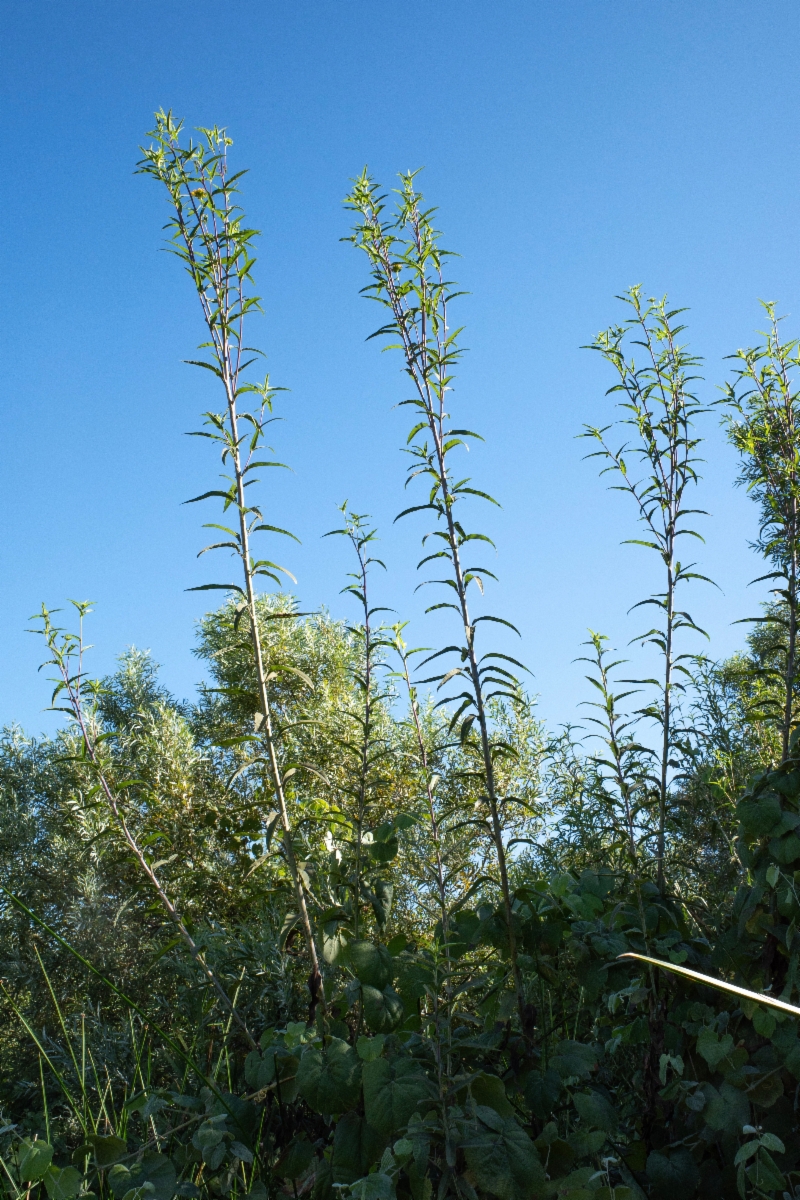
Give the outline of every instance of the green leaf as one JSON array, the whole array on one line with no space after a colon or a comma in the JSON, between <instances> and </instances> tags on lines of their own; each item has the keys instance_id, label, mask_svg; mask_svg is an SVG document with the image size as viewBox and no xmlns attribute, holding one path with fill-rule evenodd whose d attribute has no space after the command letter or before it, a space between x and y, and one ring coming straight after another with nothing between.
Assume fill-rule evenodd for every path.
<instances>
[{"instance_id":1,"label":"green leaf","mask_svg":"<svg viewBox=\"0 0 800 1200\"><path fill-rule=\"evenodd\" d=\"M784 1095L784 1086L779 1074L768 1072L759 1079L754 1079L748 1088L748 1095L751 1103L763 1108L770 1108Z\"/></svg>"},{"instance_id":2,"label":"green leaf","mask_svg":"<svg viewBox=\"0 0 800 1200\"><path fill-rule=\"evenodd\" d=\"M759 1034L766 1038L771 1038L775 1030L777 1023L776 1019L772 1012L759 1006L755 1011L752 1018L754 1027Z\"/></svg>"},{"instance_id":3,"label":"green leaf","mask_svg":"<svg viewBox=\"0 0 800 1200\"><path fill-rule=\"evenodd\" d=\"M383 1172L376 1172L366 1176L353 1185L352 1194L358 1200L394 1200L395 1190L392 1178Z\"/></svg>"},{"instance_id":4,"label":"green leaf","mask_svg":"<svg viewBox=\"0 0 800 1200\"><path fill-rule=\"evenodd\" d=\"M393 836L383 841L375 841L369 846L370 854L374 861L381 863L387 863L396 857L399 851L399 843L397 837Z\"/></svg>"},{"instance_id":5,"label":"green leaf","mask_svg":"<svg viewBox=\"0 0 800 1200\"><path fill-rule=\"evenodd\" d=\"M259 1090L269 1085L274 1078L275 1059L273 1054L263 1058L259 1050L254 1050L247 1055L244 1066L245 1078L250 1087Z\"/></svg>"},{"instance_id":6,"label":"green leaf","mask_svg":"<svg viewBox=\"0 0 800 1200\"><path fill-rule=\"evenodd\" d=\"M332 1037L324 1048L309 1046L301 1058L297 1076L298 1090L310 1107L320 1114L329 1115L341 1113L355 1106L359 1100L361 1081L361 1063L355 1050L340 1038Z\"/></svg>"},{"instance_id":7,"label":"green leaf","mask_svg":"<svg viewBox=\"0 0 800 1200\"><path fill-rule=\"evenodd\" d=\"M379 1033L377 1036L369 1038L364 1035L359 1036L356 1047L359 1057L365 1062L370 1062L381 1056L385 1042L385 1037Z\"/></svg>"},{"instance_id":8,"label":"green leaf","mask_svg":"<svg viewBox=\"0 0 800 1200\"><path fill-rule=\"evenodd\" d=\"M364 940L351 941L347 949L347 959L354 973L362 984L381 990L391 984L394 973L394 961L387 947Z\"/></svg>"},{"instance_id":9,"label":"green leaf","mask_svg":"<svg viewBox=\"0 0 800 1200\"><path fill-rule=\"evenodd\" d=\"M553 1054L550 1059L550 1066L564 1079L572 1077L581 1078L587 1078L592 1072L596 1065L596 1054L591 1046L571 1040L565 1040L557 1045Z\"/></svg>"},{"instance_id":10,"label":"green leaf","mask_svg":"<svg viewBox=\"0 0 800 1200\"><path fill-rule=\"evenodd\" d=\"M734 1159L734 1166L738 1166L752 1158L757 1152L760 1146L760 1140L751 1140L740 1147Z\"/></svg>"},{"instance_id":11,"label":"green leaf","mask_svg":"<svg viewBox=\"0 0 800 1200\"><path fill-rule=\"evenodd\" d=\"M740 1133L744 1125L748 1123L750 1118L750 1104L745 1093L727 1083L723 1083L718 1092L712 1085L706 1083L701 1086L707 1100L703 1115L708 1125L711 1129L732 1134Z\"/></svg>"},{"instance_id":12,"label":"green leaf","mask_svg":"<svg viewBox=\"0 0 800 1200\"><path fill-rule=\"evenodd\" d=\"M698 1167L689 1151L683 1147L668 1155L654 1151L648 1156L646 1168L648 1177L654 1186L654 1194L667 1200L673 1200L676 1195L692 1195L695 1191L700 1179Z\"/></svg>"},{"instance_id":13,"label":"green leaf","mask_svg":"<svg viewBox=\"0 0 800 1200\"><path fill-rule=\"evenodd\" d=\"M768 835L781 820L782 812L780 801L774 794L769 794L756 798L743 800L738 805L736 811L738 818L747 834L757 838Z\"/></svg>"},{"instance_id":14,"label":"green leaf","mask_svg":"<svg viewBox=\"0 0 800 1200\"><path fill-rule=\"evenodd\" d=\"M413 1114L419 1111L418 1105L432 1096L432 1088L419 1063L411 1059L401 1058L378 1058L365 1064L363 1069L364 1103L366 1119L372 1127L387 1138L402 1132Z\"/></svg>"},{"instance_id":15,"label":"green leaf","mask_svg":"<svg viewBox=\"0 0 800 1200\"><path fill-rule=\"evenodd\" d=\"M312 1200L333 1200L338 1193L334 1191L332 1184L333 1180L331 1162L327 1159L323 1158L316 1168L314 1185L312 1193ZM266 1190L260 1200L268 1200ZM256 1186L265 1187L261 1184Z\"/></svg>"},{"instance_id":16,"label":"green leaf","mask_svg":"<svg viewBox=\"0 0 800 1200\"><path fill-rule=\"evenodd\" d=\"M392 906L394 890L394 884L387 880L377 880L374 885L371 898L372 907L380 932L383 930L388 921Z\"/></svg>"},{"instance_id":17,"label":"green leaf","mask_svg":"<svg viewBox=\"0 0 800 1200\"><path fill-rule=\"evenodd\" d=\"M74 1166L60 1168L50 1165L42 1178L50 1200L73 1200L81 1188L83 1176Z\"/></svg>"},{"instance_id":18,"label":"green leaf","mask_svg":"<svg viewBox=\"0 0 800 1200\"><path fill-rule=\"evenodd\" d=\"M603 1148L608 1137L603 1130L587 1130L583 1128L578 1128L571 1133L568 1138L569 1145L574 1149L577 1157L582 1158L598 1154Z\"/></svg>"},{"instance_id":19,"label":"green leaf","mask_svg":"<svg viewBox=\"0 0 800 1200\"><path fill-rule=\"evenodd\" d=\"M777 1165L768 1153L762 1150L757 1159L747 1171L747 1175L751 1182L763 1193L781 1192L786 1186L786 1182Z\"/></svg>"},{"instance_id":20,"label":"green leaf","mask_svg":"<svg viewBox=\"0 0 800 1200\"><path fill-rule=\"evenodd\" d=\"M32 1182L42 1178L49 1167L53 1156L53 1147L45 1141L39 1140L35 1141L25 1138L20 1144L18 1151L19 1177L21 1182Z\"/></svg>"},{"instance_id":21,"label":"green leaf","mask_svg":"<svg viewBox=\"0 0 800 1200\"><path fill-rule=\"evenodd\" d=\"M305 1174L310 1166L313 1158L313 1146L305 1134L301 1134L292 1140L281 1156L276 1167L276 1172L280 1177L293 1181Z\"/></svg>"},{"instance_id":22,"label":"green leaf","mask_svg":"<svg viewBox=\"0 0 800 1200\"><path fill-rule=\"evenodd\" d=\"M111 1167L108 1173L108 1182L114 1196L121 1200L128 1191L150 1184L153 1190L150 1194L154 1200L171 1200L174 1193L176 1177L175 1167L168 1157L154 1152L146 1152L141 1160L129 1165L118 1163Z\"/></svg>"},{"instance_id":23,"label":"green leaf","mask_svg":"<svg viewBox=\"0 0 800 1200\"><path fill-rule=\"evenodd\" d=\"M333 1183L349 1185L367 1174L370 1168L380 1157L386 1141L368 1123L365 1118L352 1110L343 1116L337 1122L334 1135L332 1165Z\"/></svg>"},{"instance_id":24,"label":"green leaf","mask_svg":"<svg viewBox=\"0 0 800 1200\"><path fill-rule=\"evenodd\" d=\"M578 1093L573 1096L574 1103L582 1122L591 1128L600 1129L607 1133L612 1134L616 1131L618 1120L616 1112L610 1102L598 1092L592 1091L583 1093Z\"/></svg>"},{"instance_id":25,"label":"green leaf","mask_svg":"<svg viewBox=\"0 0 800 1200\"><path fill-rule=\"evenodd\" d=\"M721 1038L711 1027L704 1027L700 1032L697 1039L697 1048L699 1053L712 1069L716 1069L720 1063L730 1054L734 1047L734 1039L730 1034L726 1034Z\"/></svg>"},{"instance_id":26,"label":"green leaf","mask_svg":"<svg viewBox=\"0 0 800 1200\"><path fill-rule=\"evenodd\" d=\"M550 1115L559 1099L562 1087L561 1078L558 1072L551 1066L544 1072L533 1070L526 1081L524 1093L526 1102L536 1117L545 1118Z\"/></svg>"},{"instance_id":27,"label":"green leaf","mask_svg":"<svg viewBox=\"0 0 800 1200\"><path fill-rule=\"evenodd\" d=\"M322 936L322 954L324 962L331 966L346 958L346 952L348 944L347 932L342 929L337 921L332 921L323 925Z\"/></svg>"},{"instance_id":28,"label":"green leaf","mask_svg":"<svg viewBox=\"0 0 800 1200\"><path fill-rule=\"evenodd\" d=\"M475 1123L469 1130L462 1144L467 1164L478 1188L502 1200L529 1200L541 1194L545 1180L545 1173L533 1142L513 1118L503 1118L492 1109L484 1106L477 1106Z\"/></svg>"},{"instance_id":29,"label":"green leaf","mask_svg":"<svg viewBox=\"0 0 800 1200\"><path fill-rule=\"evenodd\" d=\"M507 1097L505 1086L500 1078L491 1074L482 1072L470 1082L470 1089L475 1102L479 1105L491 1108L504 1118L514 1116L514 1109Z\"/></svg>"},{"instance_id":30,"label":"green leaf","mask_svg":"<svg viewBox=\"0 0 800 1200\"><path fill-rule=\"evenodd\" d=\"M362 997L364 1018L368 1028L374 1033L383 1034L389 1033L399 1025L403 1019L404 1011L402 1002L399 996L391 986L387 987L382 990L362 984Z\"/></svg>"},{"instance_id":31,"label":"green leaf","mask_svg":"<svg viewBox=\"0 0 800 1200\"><path fill-rule=\"evenodd\" d=\"M101 1169L107 1168L127 1154L127 1143L122 1139L115 1136L102 1136L96 1135L89 1135L88 1141L92 1144L97 1164Z\"/></svg>"}]
</instances>

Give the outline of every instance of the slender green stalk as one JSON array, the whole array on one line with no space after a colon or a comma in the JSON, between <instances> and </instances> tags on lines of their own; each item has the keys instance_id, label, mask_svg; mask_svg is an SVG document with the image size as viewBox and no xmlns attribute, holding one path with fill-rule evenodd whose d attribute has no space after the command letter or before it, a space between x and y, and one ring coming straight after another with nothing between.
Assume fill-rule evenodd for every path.
<instances>
[{"instance_id":1,"label":"slender green stalk","mask_svg":"<svg viewBox=\"0 0 800 1200\"><path fill-rule=\"evenodd\" d=\"M589 717L591 723L600 727L603 732L592 736L601 737L607 750L592 760L616 792L618 803L622 810L623 828L632 876L638 885L640 874L640 857L641 817L647 801L647 772L644 763L650 756L646 748L636 741L629 731L635 721L620 714L619 705L637 692L633 688L620 693L614 691L611 674L625 660L607 661L606 636L592 631L589 643L594 650L594 657L582 657L579 661L590 663L596 674L585 676L600 694L600 700L587 703L601 712L601 717Z\"/></svg>"},{"instance_id":2,"label":"slender green stalk","mask_svg":"<svg viewBox=\"0 0 800 1200\"><path fill-rule=\"evenodd\" d=\"M232 469L226 489L208 491L194 500L216 497L223 501L223 510L234 509L237 527L209 524L230 539L206 547L201 554L211 549L228 548L239 558L244 584L206 584L195 590L221 589L241 596L252 640L262 754L275 795L283 833L282 844L311 963L309 983L313 1008L325 999L322 973L301 872L298 864L269 697L269 677L260 630L255 587L259 576L278 582L278 572L290 574L271 560L253 558L250 544L255 533L268 532L294 537L285 530L264 522L261 510L249 500L245 490L257 481L251 471L284 465L257 457L268 424L272 421L272 401L276 392L267 379L261 384L245 382L244 374L257 353L244 340L246 317L259 309L259 297L246 294L252 279L254 230L242 226L242 211L236 202L238 174L230 174L226 159L231 140L220 128L200 130L203 141L183 147L180 142L182 124L163 111L157 113L152 145L145 149L138 169L166 186L173 210L170 249L183 263L195 286L210 341L201 346L210 352L210 359L192 363L214 374L224 391L225 412L205 414L210 430L199 433L220 444L222 461ZM240 400L249 393L259 397L259 409L254 412L242 409Z\"/></svg>"},{"instance_id":3,"label":"slender green stalk","mask_svg":"<svg viewBox=\"0 0 800 1200\"><path fill-rule=\"evenodd\" d=\"M361 623L347 627L357 646L357 663L351 675L360 701L357 709L346 708L342 716L357 727L357 738L342 738L341 746L354 766L355 782L345 789L355 804L354 838L355 850L353 885L350 892L353 903L353 931L356 938L360 936L362 902L376 897L366 880L365 839L367 818L386 776L386 758L390 751L378 724L379 707L386 697L379 684L379 669L384 665L383 654L387 644L383 625L374 625L375 614L386 611L384 606L373 605L369 596L369 576L373 567L386 565L368 551L377 537L374 529L367 528L367 515L349 511L346 503L341 508L344 519L343 529L331 529L325 536L341 535L348 539L355 553L357 569L348 573L352 581L341 590L354 598L361 609Z\"/></svg>"},{"instance_id":4,"label":"slender green stalk","mask_svg":"<svg viewBox=\"0 0 800 1200\"><path fill-rule=\"evenodd\" d=\"M434 1043L438 1093L447 1155L452 1153L450 1146L452 1133L448 1112L448 1103L452 1073L452 1034L453 968L450 940L450 917L447 896L446 874L441 833L434 795L435 784L429 763L428 750L421 720L417 690L411 679L410 657L423 651L409 649L402 636L403 624L394 625L394 648L401 664L400 675L406 686L412 725L416 741L434 852L436 889L442 929L442 948L444 960L444 978L439 980L434 996L434 1012L437 1034Z\"/></svg>"},{"instance_id":5,"label":"slender green stalk","mask_svg":"<svg viewBox=\"0 0 800 1200\"><path fill-rule=\"evenodd\" d=\"M365 880L364 843L367 815L381 781L380 768L386 756L385 740L377 731L376 720L379 704L385 697L378 689L377 671L382 664L382 654L387 644L382 626L375 627L373 619L377 613L386 611L383 606L372 606L369 594L369 570L375 566L386 567L382 561L369 553L370 546L376 539L376 530L366 527L367 515L349 512L346 503L340 507L345 520L344 527L331 531L326 536L342 535L348 538L356 555L357 571L349 573L353 581L342 590L353 596L361 608L361 623L347 627L359 646L359 661L352 675L360 700L358 712L346 711L344 716L358 727L358 740L344 739L342 747L351 759L355 760L355 785L352 791L356 806L354 839L355 843L354 882L352 892L354 937L359 938Z\"/></svg>"},{"instance_id":6,"label":"slender green stalk","mask_svg":"<svg viewBox=\"0 0 800 1200\"><path fill-rule=\"evenodd\" d=\"M409 649L402 636L403 625L395 625L394 630L394 648L401 664L400 676L405 683L414 735L417 747L434 851L436 888L445 946L449 939L449 912L447 898L446 875L441 836L434 795L434 782L429 763L428 751L421 720L417 690L411 679L411 656L422 651Z\"/></svg>"},{"instance_id":7,"label":"slender green stalk","mask_svg":"<svg viewBox=\"0 0 800 1200\"><path fill-rule=\"evenodd\" d=\"M678 609L676 599L679 586L693 579L708 580L678 559L679 538L703 538L685 520L703 511L686 507L688 490L698 482L696 450L700 441L693 429L695 419L706 410L690 390L698 360L676 341L685 327L674 322L683 310L667 310L666 299L644 302L638 285L620 298L634 310L629 321L600 333L590 348L598 352L615 368L620 380L607 393L621 395L620 406L626 415L621 423L634 429L633 438L616 448L605 437L611 427L586 426L585 435L599 442L600 448L588 457L603 457L608 464L601 473L613 472L620 481L612 487L629 495L646 532L646 539L627 539L628 543L644 546L660 555L664 571L664 591L653 594L633 607L654 606L661 616L660 623L632 640L656 646L663 658L662 679L639 681L656 684L661 695L658 702L641 710L661 727L661 741L656 781L659 811L656 855L658 887L664 891L666 831L672 749L675 741L675 693L684 689L680 678L692 679L686 660L693 656L676 652L676 636L681 629L689 629L707 636L686 611ZM636 479L629 474L628 455L641 462L645 475ZM643 351L643 365L627 354L627 340Z\"/></svg>"},{"instance_id":8,"label":"slender green stalk","mask_svg":"<svg viewBox=\"0 0 800 1200\"><path fill-rule=\"evenodd\" d=\"M492 542L485 534L466 531L455 506L469 495L497 502L453 474L447 458L473 431L450 427L445 403L461 351L457 342L459 331L448 326L448 306L456 294L443 276L444 251L414 183L414 173L402 175L396 218L386 219L380 188L365 171L356 181L346 204L359 218L352 240L369 258L373 282L364 292L388 310L389 321L372 336L396 337L415 395L404 402L417 410L417 419L406 441L414 460L408 480L427 477L432 484L428 501L405 510L399 515L432 510L441 526L427 535L444 546L425 556L419 565L444 559L451 571L446 579L436 581L454 592L454 599L434 604L427 610L452 609L459 615L464 642L438 652L427 661L452 652L460 656L460 665L430 679L441 687L458 678L467 686L458 696L445 698L441 703L456 703L453 725L461 721L460 738L466 745L473 727L477 725L481 770L506 920L509 949L521 1020L524 1012L524 995L519 966L500 799L495 782L495 755L501 750L493 740L486 706L491 696L502 695L518 699L516 679L500 660L521 666L517 661L494 651L479 657L476 646L477 625L487 619L513 628L508 621L488 614L473 618L467 592L473 582L483 592L483 577L495 578L487 568L464 565L463 550L472 541Z\"/></svg>"}]
</instances>

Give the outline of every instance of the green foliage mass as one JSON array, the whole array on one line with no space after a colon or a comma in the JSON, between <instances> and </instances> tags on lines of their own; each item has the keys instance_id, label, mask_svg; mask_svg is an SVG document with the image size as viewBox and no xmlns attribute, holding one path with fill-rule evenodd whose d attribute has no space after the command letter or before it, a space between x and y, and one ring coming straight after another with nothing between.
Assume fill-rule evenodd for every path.
<instances>
[{"instance_id":1,"label":"green foliage mass","mask_svg":"<svg viewBox=\"0 0 800 1200\"><path fill-rule=\"evenodd\" d=\"M653 552L653 587L641 604L655 623L633 634L656 655L655 677L636 681L599 632L586 642L587 706L574 728L549 732L522 682L527 668L508 648L514 627L485 600L495 577L481 562L492 547L473 514L491 495L463 474L463 447L480 439L449 413L461 349L446 254L413 174L402 176L394 204L364 171L346 199L382 325L409 383L409 519L424 519L422 569L445 640L428 650L410 646L383 600L392 595L368 517L341 506L342 571L353 620L306 613L281 581L288 573L252 544L290 535L270 522L254 472L281 466L265 443L277 389L251 376L259 354L247 348L256 234L244 221L224 131L211 128L189 143L170 114L160 113L139 170L167 189L170 245L189 275L209 336L195 365L214 375L220 402L200 432L222 455L223 483L196 499L219 504L212 549L229 554L220 603L198 622L196 652L206 676L193 703L169 696L149 655L130 648L110 678L93 681L85 666L83 602L63 628L45 608L38 615L63 726L52 738L30 739L13 727L0 737L0 1185L10 1200L148 1200L291 1197L318 1200L623 1200L670 1197L782 1198L800 1195L800 742L798 728L796 343L782 344L772 308L765 344L741 353L724 412L763 522L758 546L775 590L740 654L720 664L697 653L698 625L676 601L703 576L678 555L697 540L699 425L709 411L694 395L700 361L679 342L678 311L629 291L628 318L591 343L614 370L622 420L587 430L644 533L629 540Z\"/></svg>"}]
</instances>

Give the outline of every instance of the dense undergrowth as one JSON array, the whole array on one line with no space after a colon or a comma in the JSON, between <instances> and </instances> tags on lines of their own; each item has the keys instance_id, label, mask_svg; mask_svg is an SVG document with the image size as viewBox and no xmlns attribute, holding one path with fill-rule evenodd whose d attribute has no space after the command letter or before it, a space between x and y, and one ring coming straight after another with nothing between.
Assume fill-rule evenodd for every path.
<instances>
[{"instance_id":1,"label":"dense undergrowth","mask_svg":"<svg viewBox=\"0 0 800 1200\"><path fill-rule=\"evenodd\" d=\"M409 381L410 519L423 514L424 561L453 630L447 647L418 653L373 597L375 535L366 518L344 508L339 530L351 559L352 624L301 612L274 560L256 557L255 540L284 536L261 511L254 474L276 465L265 442L275 391L247 372L253 231L244 226L219 129L190 144L163 113L139 168L168 188L171 246L191 276L209 333L202 365L216 376L222 406L200 430L222 453L223 481L198 500L218 500L222 515L210 524L239 571L198 629L197 653L208 675L195 703L178 702L164 690L148 655L129 650L113 677L94 682L84 664L82 604L64 630L45 609L39 618L64 727L50 740L5 730L0 752L0 1176L8 1196L149 1198L301 1195L382 1200L688 1197L791 1197L800 1192L800 1043L795 1015L621 955L635 953L735 983L790 1006L800 994L800 746L796 747L797 523L796 345L782 343L775 322L758 348L742 353L722 411L762 518L760 545L774 593L741 654L720 664L698 655L697 629L681 597L703 578L678 556L698 508L696 361L683 346L677 312L629 292L629 318L592 344L615 371L623 425L587 430L653 552L652 626L638 636L660 663L655 678L631 684L599 634L585 646L592 707L573 731L548 732L522 686L523 664L491 638L509 624L484 604L486 537L471 524L473 507L491 497L458 471L467 431L446 410L460 351L444 255L413 176L403 176L393 209L365 173L348 196L355 245L369 260L370 286Z\"/></svg>"}]
</instances>

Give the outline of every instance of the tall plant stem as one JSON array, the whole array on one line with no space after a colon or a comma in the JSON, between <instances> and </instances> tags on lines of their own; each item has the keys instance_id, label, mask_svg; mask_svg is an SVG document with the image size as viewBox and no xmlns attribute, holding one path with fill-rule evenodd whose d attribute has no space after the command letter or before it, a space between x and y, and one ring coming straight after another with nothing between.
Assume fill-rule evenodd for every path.
<instances>
[{"instance_id":1,"label":"tall plant stem","mask_svg":"<svg viewBox=\"0 0 800 1200\"><path fill-rule=\"evenodd\" d=\"M797 584L797 499L793 496L791 502L791 526L792 530L788 585L789 601L789 630L785 688L784 716L782 734L782 755L784 760L788 759L793 716L793 708L796 668L798 591Z\"/></svg>"},{"instance_id":2,"label":"tall plant stem","mask_svg":"<svg viewBox=\"0 0 800 1200\"><path fill-rule=\"evenodd\" d=\"M364 699L362 736L360 752L356 839L356 858L354 912L354 929L356 940L359 936L362 881L363 832L366 806L372 724L373 646L371 618L368 595L368 568L364 545L356 530L350 529L350 537L358 558L363 614L364 671L362 687Z\"/></svg>"},{"instance_id":3,"label":"tall plant stem","mask_svg":"<svg viewBox=\"0 0 800 1200\"><path fill-rule=\"evenodd\" d=\"M643 749L624 733L635 721L620 715L617 705L634 693L630 691L619 694L613 692L610 671L621 665L622 659L610 664L606 662L605 635L591 631L590 644L595 652L592 658L582 657L580 661L589 662L597 671L597 677L586 677L599 690L602 700L586 702L589 707L600 709L603 718L589 717L591 723L600 726L603 732L600 736L610 752L610 759L601 759L597 766L611 766L613 782L621 799L632 874L637 887L640 883L639 854L636 838L637 807L635 797L636 788L641 789L641 770L636 770Z\"/></svg>"},{"instance_id":4,"label":"tall plant stem","mask_svg":"<svg viewBox=\"0 0 800 1200\"><path fill-rule=\"evenodd\" d=\"M364 840L365 824L376 786L382 782L375 766L386 756L387 748L377 728L376 716L380 702L388 697L378 689L378 667L383 665L382 652L387 646L384 626L373 624L374 615L387 610L382 606L372 606L370 599L370 569L376 565L385 569L384 561L370 554L370 547L377 537L376 531L367 527L367 515L349 511L346 501L340 508L345 520L344 526L329 532L326 536L341 535L348 539L356 555L357 569L347 574L352 581L341 590L356 599L362 612L360 624L348 625L348 630L358 647L358 663L350 673L360 698L358 711L346 711L345 716L355 723L359 731L358 741L347 738L342 741L342 749L354 762L355 784L347 787L347 794L355 802L355 826L354 833L355 853L354 872L349 884L353 910L353 930L357 940L361 930L361 910L364 896L369 893L364 858Z\"/></svg>"},{"instance_id":5,"label":"tall plant stem","mask_svg":"<svg viewBox=\"0 0 800 1200\"><path fill-rule=\"evenodd\" d=\"M600 333L590 348L600 352L616 369L620 381L608 391L622 393L620 405L627 413L622 423L636 430L633 439L616 449L606 439L608 428L587 427L585 435L596 439L602 448L594 453L609 462L603 473L613 471L620 481L613 487L631 495L648 540L628 539L659 554L665 573L664 589L633 606L654 605L661 613L660 623L632 640L655 646L663 657L662 679L646 681L659 687L661 699L640 711L661 725L658 772L653 781L658 793L656 868L658 889L665 891L666 828L669 796L671 755L674 745L674 692L677 686L676 671L691 679L686 653L675 654L675 633L684 627L707 636L687 612L676 608L677 585L695 579L710 581L676 558L677 537L692 536L702 541L700 534L686 525L686 516L703 512L685 507L686 489L699 480L695 468L698 439L693 432L693 420L705 409L687 388L694 377L688 373L699 361L675 341L683 328L673 323L680 310L667 311L666 300L643 302L638 285L621 297L635 312L626 323ZM627 335L635 334L634 345L644 349L645 360L642 365L625 355ZM632 454L646 467L642 479L631 476L627 459Z\"/></svg>"},{"instance_id":6,"label":"tall plant stem","mask_svg":"<svg viewBox=\"0 0 800 1200\"><path fill-rule=\"evenodd\" d=\"M673 556L672 535L670 535L667 568L666 621L665 635L664 670L663 727L660 761L660 779L657 857L658 861L657 884L659 891L663 893L665 882L665 874L664 870L667 799L669 780L669 766L671 739L670 723L671 719L671 691L672 687L674 618L674 595L675 583L673 567Z\"/></svg>"},{"instance_id":7,"label":"tall plant stem","mask_svg":"<svg viewBox=\"0 0 800 1200\"><path fill-rule=\"evenodd\" d=\"M436 885L442 925L442 940L445 962L445 981L442 990L444 1003L439 1002L439 989L435 989L434 1010L437 1032L444 1023L444 1038L440 1034L434 1041L437 1083L447 1155L452 1153L450 1142L452 1136L447 1099L452 1079L452 1013L453 987L448 905L440 826L437 816L427 747L420 717L417 693L411 679L408 649L401 636L401 626L396 626L394 645L402 666L401 674L406 685L413 727L422 771L436 867ZM446 1048L446 1054L442 1055L442 1042ZM439 1010L444 1007L443 1017Z\"/></svg>"},{"instance_id":8,"label":"tall plant stem","mask_svg":"<svg viewBox=\"0 0 800 1200\"><path fill-rule=\"evenodd\" d=\"M406 685L413 727L423 774L426 799L434 850L437 892L445 944L449 937L449 920L444 865L439 824L436 812L427 748L420 718L417 694L411 680L407 649L402 639L398 627L396 631L395 648L402 665L402 677Z\"/></svg>"},{"instance_id":9,"label":"tall plant stem","mask_svg":"<svg viewBox=\"0 0 800 1200\"><path fill-rule=\"evenodd\" d=\"M305 891L297 859L269 697L268 678L258 617L255 578L260 574L276 580L274 563L254 559L251 553L251 534L256 531L287 532L262 523L260 510L246 500L246 487L254 481L246 478L252 467L282 465L253 462L253 452L261 443L274 388L243 382L242 374L254 359L245 357L253 351L244 344L245 317L259 305L257 297L247 295L246 286L251 282L253 230L241 228L241 210L235 202L237 176L229 177L227 163L228 138L221 129L202 130L207 144L182 148L179 141L180 125L164 112L157 114L155 145L146 151L139 169L166 184L174 210L172 250L181 258L195 286L209 336L213 362L195 363L212 371L224 386L226 417L206 414L214 432L205 435L223 444L222 463L229 462L234 472L227 492L205 493L223 497L225 508L236 506L238 530L216 525L234 539L214 546L231 548L240 559L244 584L227 589L243 595L251 636L261 724L260 733L282 828L282 846L312 967L309 982L313 1008L319 1000L324 1005L324 990L319 957ZM254 392L261 396L261 411L256 414L239 411L239 396ZM241 428L243 420L253 428L249 436ZM242 446L249 440L249 453L243 457Z\"/></svg>"},{"instance_id":10,"label":"tall plant stem","mask_svg":"<svg viewBox=\"0 0 800 1200\"><path fill-rule=\"evenodd\" d=\"M415 405L423 411L434 449L423 470L435 480L432 496L437 495L436 511L444 519L447 554L452 570L451 584L455 591L464 637L463 655L472 692L471 703L475 710L491 830L507 926L509 950L513 976L523 1028L524 995L519 968L508 867L497 790L481 668L475 649L475 623L471 617L467 594L468 581L459 550L466 537L455 518L454 509L460 489L452 483L446 457L454 442L447 443L445 397L450 388L451 369L458 352L454 345L455 334L448 331L446 285L441 272L440 256L427 215L419 210L419 196L413 189L413 176L405 176L399 223L410 231L409 253L397 260L393 254L394 239L383 227L373 185L366 175L359 179L349 202L364 217L361 245L368 253L393 318L391 331L400 336L407 372L415 387ZM399 284L399 272L404 266L412 272L413 282L406 288ZM433 262L433 281L428 274L428 263ZM421 426L417 426L408 440L415 436Z\"/></svg>"},{"instance_id":11,"label":"tall plant stem","mask_svg":"<svg viewBox=\"0 0 800 1200\"><path fill-rule=\"evenodd\" d=\"M324 1006L324 989L317 948L304 888L294 850L291 825L275 739L261 636L259 627L252 559L250 554L247 509L244 492L245 482L239 448L238 415L236 406L240 345L236 348L237 360L234 368L230 361L231 349L227 340L221 340L217 357L224 363L223 372L233 444L231 454L238 501L241 556L259 699L263 721L261 732L268 760L271 779L281 820L283 850L293 883L296 900L312 968L309 986L313 1002L319 999Z\"/></svg>"}]
</instances>

